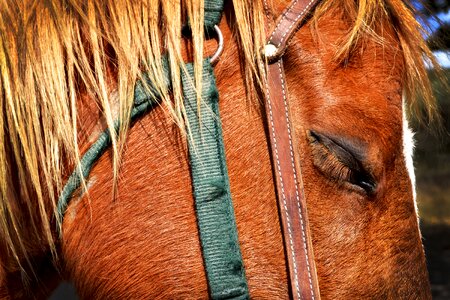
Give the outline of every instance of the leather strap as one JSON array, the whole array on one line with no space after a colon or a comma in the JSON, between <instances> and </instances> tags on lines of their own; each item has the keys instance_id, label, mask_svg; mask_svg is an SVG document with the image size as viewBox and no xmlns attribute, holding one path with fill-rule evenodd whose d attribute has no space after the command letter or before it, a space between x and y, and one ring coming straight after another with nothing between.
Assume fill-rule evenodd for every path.
<instances>
[{"instance_id":1,"label":"leather strap","mask_svg":"<svg viewBox=\"0 0 450 300\"><path fill-rule=\"evenodd\" d=\"M268 122L273 163L276 180L277 196L280 212L285 247L287 256L292 295L292 299L320 299L320 294L309 226L306 202L304 194L300 163L295 153L295 148L293 140L293 132L289 115L288 96L282 58L288 43L308 14L315 6L318 0L294 0L278 19L274 30L269 37L267 47L275 46L277 50L268 57L269 63L267 68L266 89L265 93L266 99L265 107Z\"/></svg>"},{"instance_id":2,"label":"leather strap","mask_svg":"<svg viewBox=\"0 0 450 300\"><path fill-rule=\"evenodd\" d=\"M272 62L281 58L285 52L290 41L295 34L319 2L319 0L293 0L278 18L276 22L276 25L268 39L268 42L265 48L266 50L265 56Z\"/></svg>"}]
</instances>

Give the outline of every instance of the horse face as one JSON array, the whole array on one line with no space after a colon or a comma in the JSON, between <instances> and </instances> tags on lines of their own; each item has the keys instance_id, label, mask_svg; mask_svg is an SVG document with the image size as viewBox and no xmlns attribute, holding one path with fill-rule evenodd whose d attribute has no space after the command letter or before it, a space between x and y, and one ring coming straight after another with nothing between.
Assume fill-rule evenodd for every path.
<instances>
[{"instance_id":1,"label":"horse face","mask_svg":"<svg viewBox=\"0 0 450 300\"><path fill-rule=\"evenodd\" d=\"M292 120L294 124L297 145L302 167L303 179L321 293L326 299L399 298L431 298L414 199L413 170L409 169L412 138L407 125L402 106L402 83L404 68L402 57L394 31L387 24L383 30L383 45L368 41L354 52L344 66L333 59L340 39L346 35L347 26L337 12L325 14L318 22L317 31L301 28L285 56L285 65Z\"/></svg>"},{"instance_id":2,"label":"horse face","mask_svg":"<svg viewBox=\"0 0 450 300\"><path fill-rule=\"evenodd\" d=\"M296 151L301 165L321 294L324 299L407 298L430 298L429 287L413 198L413 189L406 164L402 101L403 59L393 30L387 24L383 30L384 44L367 41L358 47L344 67L333 59L340 41L345 37L349 26L337 11L331 11L320 18L316 27L304 26L297 34L284 57L284 63ZM111 201L109 196L112 189L111 165L106 154L98 162L90 174L89 195L71 203L64 223L63 252L67 272L83 298L121 297L162 298L207 298L208 290L195 215L186 146L171 118L159 108L138 121L131 129L123 159L117 201ZM225 18L220 26L224 34L226 45L220 61L215 67L230 183L240 242L250 293L254 299L286 299L289 294L285 252L280 226L273 176L261 104L247 101L239 58L239 48L230 30L233 20ZM208 53L213 53L216 45L212 40L206 43ZM281 10L287 3L280 3Z\"/></svg>"}]
</instances>

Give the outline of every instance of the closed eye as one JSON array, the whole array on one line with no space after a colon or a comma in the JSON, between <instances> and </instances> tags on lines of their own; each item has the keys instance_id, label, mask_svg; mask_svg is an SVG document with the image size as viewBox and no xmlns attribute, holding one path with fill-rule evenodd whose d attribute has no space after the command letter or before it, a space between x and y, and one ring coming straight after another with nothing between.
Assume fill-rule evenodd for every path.
<instances>
[{"instance_id":1,"label":"closed eye","mask_svg":"<svg viewBox=\"0 0 450 300\"><path fill-rule=\"evenodd\" d=\"M376 190L377 185L375 180L369 171L365 169L362 160L364 156L363 150L359 147L345 142L336 140L319 133L309 130L307 135L312 149L313 162L320 172L331 179L339 183L349 183L351 187L359 191L363 191L370 196L374 195Z\"/></svg>"}]
</instances>

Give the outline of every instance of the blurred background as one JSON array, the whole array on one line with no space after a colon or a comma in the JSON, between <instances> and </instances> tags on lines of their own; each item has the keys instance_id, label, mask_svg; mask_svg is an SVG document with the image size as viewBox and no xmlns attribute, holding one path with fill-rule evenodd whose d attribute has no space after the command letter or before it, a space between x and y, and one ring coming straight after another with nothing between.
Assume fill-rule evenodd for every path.
<instances>
[{"instance_id":1,"label":"blurred background","mask_svg":"<svg viewBox=\"0 0 450 300\"><path fill-rule=\"evenodd\" d=\"M423 238L434 300L450 300L450 92L443 82L449 83L450 75L450 2L446 0L426 0L412 2L422 15L424 27L428 29L429 33L426 37L443 70L441 81L433 68L429 70L441 114L442 126L440 127L435 123L423 123L415 122L411 124L416 134L415 164L417 185L419 211ZM77 299L73 286L68 283L63 283L53 294L50 298L51 300L64 299Z\"/></svg>"},{"instance_id":2,"label":"blurred background","mask_svg":"<svg viewBox=\"0 0 450 300\"><path fill-rule=\"evenodd\" d=\"M450 93L443 88L436 79L436 75L432 74L438 94L438 99L442 113L443 127L440 131L432 125L428 127L424 125L414 124L416 135L415 161L419 212L422 233L430 278L432 284L433 300L450 300L450 135ZM448 81L450 77L450 69L446 68L445 75Z\"/></svg>"},{"instance_id":3,"label":"blurred background","mask_svg":"<svg viewBox=\"0 0 450 300\"><path fill-rule=\"evenodd\" d=\"M429 273L432 286L433 300L450 300L450 92L434 69L429 70L442 119L442 127L438 127L437 123L423 124L413 122L413 127L416 132L415 166L416 170L419 214ZM427 0L420 2L412 2L423 15L424 27L429 29L430 33L427 39L434 53L443 69L443 81L449 84L450 70L450 2L446 0Z\"/></svg>"}]
</instances>

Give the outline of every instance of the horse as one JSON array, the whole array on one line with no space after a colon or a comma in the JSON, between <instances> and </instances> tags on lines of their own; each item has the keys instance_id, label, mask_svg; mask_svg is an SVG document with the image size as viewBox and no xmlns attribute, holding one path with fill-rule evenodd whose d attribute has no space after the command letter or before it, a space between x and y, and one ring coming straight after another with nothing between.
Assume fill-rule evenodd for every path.
<instances>
[{"instance_id":1,"label":"horse","mask_svg":"<svg viewBox=\"0 0 450 300\"><path fill-rule=\"evenodd\" d=\"M186 117L181 78L185 62L193 62L194 75L191 79L199 96L202 60L215 51L216 43L204 33L206 1L105 0L24 1L20 3L4 0L0 8L0 32L1 104L0 155L1 190L0 294L2 298L46 297L62 278L73 282L80 298L107 298L204 299L210 296L196 217L188 151L191 135ZM408 126L408 115L432 115L435 106L423 60L424 56L435 63L410 4L400 0L323 0L310 13L306 21L293 36L283 56L294 150L301 167L301 181L307 205L312 248L320 293L316 299L431 299L431 294L418 221L412 160L413 135ZM274 174L276 167L271 159L268 123L264 116L264 85L267 62L262 51L274 22L289 3L284 0L234 0L225 2L219 27L223 34L224 50L214 67L229 180L240 248L250 295L255 299L285 299L290 297L288 251L285 246ZM58 198L73 171L77 172L82 157L106 129L112 146L102 154L71 197L62 219L57 214ZM156 105L135 121L131 121L136 82L149 80L160 98ZM163 59L171 68L168 78L164 77ZM182 34L182 26L189 23L189 35Z\"/></svg>"}]
</instances>

